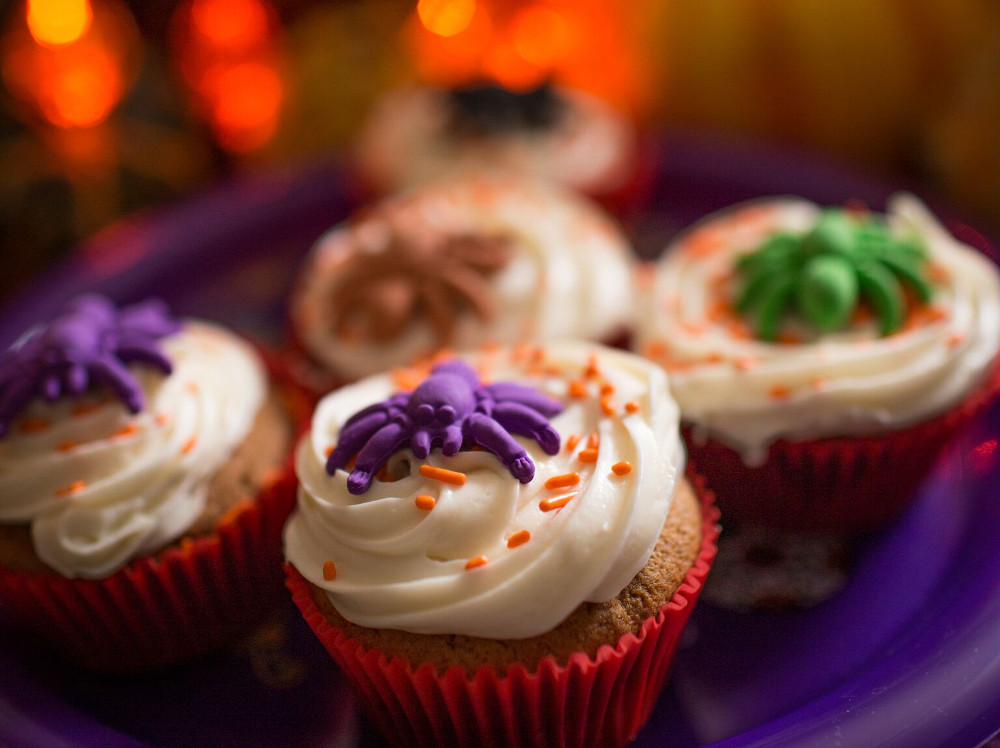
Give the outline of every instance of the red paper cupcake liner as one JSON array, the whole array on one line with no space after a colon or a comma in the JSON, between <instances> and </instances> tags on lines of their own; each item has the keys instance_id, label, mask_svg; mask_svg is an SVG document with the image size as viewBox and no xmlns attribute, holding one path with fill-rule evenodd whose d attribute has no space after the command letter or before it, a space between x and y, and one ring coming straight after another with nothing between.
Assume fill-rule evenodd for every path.
<instances>
[{"instance_id":1,"label":"red paper cupcake liner","mask_svg":"<svg viewBox=\"0 0 1000 748\"><path fill-rule=\"evenodd\" d=\"M718 512L701 478L689 476L703 504L703 538L697 559L669 603L643 623L638 634L625 634L615 646L603 645L592 659L584 653L573 654L563 666L550 657L544 658L533 671L517 663L500 675L490 665L479 668L471 678L462 667L454 666L440 674L430 663L414 668L408 661L366 648L329 623L316 606L309 583L290 565L286 565L287 585L308 624L355 687L363 694L362 702L374 724L397 746L622 746L631 740L647 721L660 692L681 633L698 598L716 552Z\"/></svg>"},{"instance_id":2,"label":"red paper cupcake liner","mask_svg":"<svg viewBox=\"0 0 1000 748\"><path fill-rule=\"evenodd\" d=\"M20 573L0 568L0 596L5 614L80 665L103 672L137 672L169 665L218 649L258 621L281 600L281 536L283 525L295 502L296 480L290 461L279 476L254 499L238 506L222 519L213 535L184 540L152 557L140 559L102 580L68 579L53 573Z\"/></svg>"},{"instance_id":3,"label":"red paper cupcake liner","mask_svg":"<svg viewBox=\"0 0 1000 748\"><path fill-rule=\"evenodd\" d=\"M282 528L295 503L297 483L291 454L254 499L248 499L232 507L220 520L213 534L183 540L155 555L136 560L104 580L68 579L53 572L26 573L0 568L0 612L73 661L93 670L112 673L142 672L184 661L222 648L268 615L283 598L282 551ZM282 362L270 350L259 350L294 422L296 439L307 428L310 401L288 378Z\"/></svg>"},{"instance_id":4,"label":"red paper cupcake liner","mask_svg":"<svg viewBox=\"0 0 1000 748\"><path fill-rule=\"evenodd\" d=\"M858 533L877 531L889 525L915 498L917 490L951 440L1000 393L1000 367L996 367L986 383L951 410L928 421L882 435L858 437L839 437L797 442L782 439L771 445L766 463L749 468L735 450L712 439L702 444L692 437L690 426L683 429L693 468L703 476L716 497L724 521L732 520L790 531L823 531Z\"/></svg>"}]
</instances>

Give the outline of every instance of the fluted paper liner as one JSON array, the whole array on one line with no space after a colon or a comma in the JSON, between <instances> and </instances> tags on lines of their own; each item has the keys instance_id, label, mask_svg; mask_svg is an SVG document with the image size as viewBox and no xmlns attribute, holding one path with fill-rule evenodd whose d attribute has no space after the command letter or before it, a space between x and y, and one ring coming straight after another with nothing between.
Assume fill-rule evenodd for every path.
<instances>
[{"instance_id":1,"label":"fluted paper liner","mask_svg":"<svg viewBox=\"0 0 1000 748\"><path fill-rule=\"evenodd\" d=\"M138 559L103 580L69 579L54 573L22 573L0 568L0 612L75 662L93 670L118 673L142 672L189 659L222 648L259 621L283 599L281 530L295 503L297 485L291 454L256 498L241 501L223 516L212 534L184 539L154 555ZM266 351L261 351L273 379L282 392L299 434L307 427L308 401L303 393L290 385L280 362Z\"/></svg>"},{"instance_id":2,"label":"fluted paper liner","mask_svg":"<svg viewBox=\"0 0 1000 748\"><path fill-rule=\"evenodd\" d=\"M517 663L499 675L492 666L482 666L470 677L464 668L454 666L440 674L432 664L416 665L365 647L330 624L315 605L309 584L292 565L286 565L287 583L295 601L311 628L362 696L361 701L375 725L397 746L620 746L630 741L646 722L662 688L677 642L699 595L716 553L718 513L701 479L691 479L701 499L703 510L703 541L696 560L670 602L643 623L637 634L628 633L613 645L602 646L593 658L581 652L572 655L564 666L548 656L532 671Z\"/></svg>"},{"instance_id":3,"label":"fluted paper liner","mask_svg":"<svg viewBox=\"0 0 1000 748\"><path fill-rule=\"evenodd\" d=\"M825 438L806 441L779 440L771 445L765 464L749 468L735 450L713 439L700 443L686 426L684 433L692 465L715 494L723 518L793 531L816 530L855 533L881 530L904 511L950 441L1000 393L1000 365L991 372L989 379L952 410L927 421L881 435Z\"/></svg>"}]
</instances>

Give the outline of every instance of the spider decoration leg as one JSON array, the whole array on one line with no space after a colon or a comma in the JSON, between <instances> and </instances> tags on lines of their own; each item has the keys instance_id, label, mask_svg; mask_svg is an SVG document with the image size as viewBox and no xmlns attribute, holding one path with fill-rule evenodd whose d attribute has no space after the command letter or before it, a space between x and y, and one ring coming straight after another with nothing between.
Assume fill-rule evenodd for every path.
<instances>
[{"instance_id":1,"label":"spider decoration leg","mask_svg":"<svg viewBox=\"0 0 1000 748\"><path fill-rule=\"evenodd\" d=\"M534 477L535 467L524 448L496 420L482 413L475 413L468 418L466 424L467 432L473 441L493 453L511 473L516 478L522 483L529 483Z\"/></svg>"},{"instance_id":2,"label":"spider decoration leg","mask_svg":"<svg viewBox=\"0 0 1000 748\"><path fill-rule=\"evenodd\" d=\"M379 428L360 451L347 481L348 491L355 495L363 493L370 487L375 475L393 453L399 450L410 438L412 424L405 415L401 415Z\"/></svg>"},{"instance_id":3,"label":"spider decoration leg","mask_svg":"<svg viewBox=\"0 0 1000 748\"><path fill-rule=\"evenodd\" d=\"M526 406L516 402L500 402L493 407L492 418L504 429L509 432L523 435L536 440L546 454L553 455L558 453L560 446L560 436L552 427L544 415Z\"/></svg>"},{"instance_id":4,"label":"spider decoration leg","mask_svg":"<svg viewBox=\"0 0 1000 748\"><path fill-rule=\"evenodd\" d=\"M558 401L543 394L532 387L513 382L500 382L482 387L484 392L496 402L514 402L526 406L548 418L558 415L564 407Z\"/></svg>"}]
</instances>

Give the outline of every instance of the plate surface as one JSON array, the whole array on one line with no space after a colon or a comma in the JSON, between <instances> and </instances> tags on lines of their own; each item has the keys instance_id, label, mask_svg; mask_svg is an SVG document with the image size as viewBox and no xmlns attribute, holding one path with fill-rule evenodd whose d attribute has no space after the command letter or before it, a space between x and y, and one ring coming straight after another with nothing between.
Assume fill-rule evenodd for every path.
<instances>
[{"instance_id":1,"label":"plate surface","mask_svg":"<svg viewBox=\"0 0 1000 748\"><path fill-rule=\"evenodd\" d=\"M890 531L864 541L845 590L812 610L746 614L700 605L692 617L665 692L635 746L904 746L908 748L979 745L1000 729L1000 466L996 463L1000 410L993 408L945 454L913 507ZM290 603L268 625L226 654L154 677L126 681L96 678L71 670L0 621L0 744L11 748L67 746L382 746L376 731L358 714L349 689ZM0 350L72 294L94 289L126 302L154 294L168 299L178 313L216 319L254 337L278 342L284 326L283 303L301 258L321 232L350 213L353 201L337 164L240 179L166 210L137 216L92 239L65 262L7 304L0 318ZM880 210L893 187L805 154L676 134L658 143L659 168L650 192L621 218L643 254L651 257L675 231L706 213L747 198L794 193L830 205L855 197Z\"/></svg>"}]
</instances>

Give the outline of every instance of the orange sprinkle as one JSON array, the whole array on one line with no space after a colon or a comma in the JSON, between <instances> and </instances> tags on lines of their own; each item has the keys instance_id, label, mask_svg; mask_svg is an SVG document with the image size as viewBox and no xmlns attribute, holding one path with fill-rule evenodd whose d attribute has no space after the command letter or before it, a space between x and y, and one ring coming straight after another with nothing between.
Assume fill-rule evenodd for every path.
<instances>
[{"instance_id":1,"label":"orange sprinkle","mask_svg":"<svg viewBox=\"0 0 1000 748\"><path fill-rule=\"evenodd\" d=\"M188 391L194 394L198 393L200 389L198 383L194 382L188 382L185 386Z\"/></svg>"},{"instance_id":2,"label":"orange sprinkle","mask_svg":"<svg viewBox=\"0 0 1000 748\"><path fill-rule=\"evenodd\" d=\"M67 486L57 489L55 495L61 497L78 493L86 488L86 483L81 480L77 480Z\"/></svg>"},{"instance_id":3,"label":"orange sprinkle","mask_svg":"<svg viewBox=\"0 0 1000 748\"><path fill-rule=\"evenodd\" d=\"M717 300L712 303L707 312L707 318L713 322L718 322L730 316L730 306L723 300Z\"/></svg>"},{"instance_id":4,"label":"orange sprinkle","mask_svg":"<svg viewBox=\"0 0 1000 748\"><path fill-rule=\"evenodd\" d=\"M335 445L328 445L324 450L324 457L329 458L335 448Z\"/></svg>"},{"instance_id":5,"label":"orange sprinkle","mask_svg":"<svg viewBox=\"0 0 1000 748\"><path fill-rule=\"evenodd\" d=\"M530 359L532 363L539 364L543 362L547 354L545 349L543 346L539 346L532 351Z\"/></svg>"},{"instance_id":6,"label":"orange sprinkle","mask_svg":"<svg viewBox=\"0 0 1000 748\"><path fill-rule=\"evenodd\" d=\"M328 560L323 563L323 577L325 581L332 581L336 579L337 575L336 567L333 561Z\"/></svg>"},{"instance_id":7,"label":"orange sprinkle","mask_svg":"<svg viewBox=\"0 0 1000 748\"><path fill-rule=\"evenodd\" d=\"M654 358L658 358L664 356L666 353L667 348L664 342L660 340L655 340L646 344L644 348L644 353L647 357Z\"/></svg>"},{"instance_id":8,"label":"orange sprinkle","mask_svg":"<svg viewBox=\"0 0 1000 748\"><path fill-rule=\"evenodd\" d=\"M162 426L170 423L171 419L170 415L165 413L158 413L155 418L155 423Z\"/></svg>"},{"instance_id":9,"label":"orange sprinkle","mask_svg":"<svg viewBox=\"0 0 1000 748\"><path fill-rule=\"evenodd\" d=\"M703 321L684 321L680 323L680 327L685 331L692 335L701 335L705 333L707 329L707 324Z\"/></svg>"},{"instance_id":10,"label":"orange sprinkle","mask_svg":"<svg viewBox=\"0 0 1000 748\"><path fill-rule=\"evenodd\" d=\"M38 433L47 430L51 425L50 421L38 418L26 418L19 423L19 430L25 433Z\"/></svg>"},{"instance_id":11,"label":"orange sprinkle","mask_svg":"<svg viewBox=\"0 0 1000 748\"><path fill-rule=\"evenodd\" d=\"M590 356L584 373L586 378L597 378L600 374L596 354Z\"/></svg>"},{"instance_id":12,"label":"orange sprinkle","mask_svg":"<svg viewBox=\"0 0 1000 748\"><path fill-rule=\"evenodd\" d=\"M559 377L563 375L563 371L562 367L557 364L552 364L547 366L543 368L543 373L550 376Z\"/></svg>"},{"instance_id":13,"label":"orange sprinkle","mask_svg":"<svg viewBox=\"0 0 1000 748\"><path fill-rule=\"evenodd\" d=\"M786 385L774 385L769 392L770 396L775 399L786 399L790 396L792 391L790 387Z\"/></svg>"},{"instance_id":14,"label":"orange sprinkle","mask_svg":"<svg viewBox=\"0 0 1000 748\"><path fill-rule=\"evenodd\" d=\"M783 332L778 337L778 341L780 344L791 345L796 345L802 342L802 338L798 335L792 332Z\"/></svg>"},{"instance_id":15,"label":"orange sprinkle","mask_svg":"<svg viewBox=\"0 0 1000 748\"><path fill-rule=\"evenodd\" d=\"M402 391L409 391L414 389L421 383L423 379L417 371L411 368L394 368L391 373L393 384L396 389Z\"/></svg>"},{"instance_id":16,"label":"orange sprinkle","mask_svg":"<svg viewBox=\"0 0 1000 748\"><path fill-rule=\"evenodd\" d=\"M703 230L693 233L684 243L684 250L696 255L705 255L713 253L723 247L725 243L718 235L708 231Z\"/></svg>"},{"instance_id":17,"label":"orange sprinkle","mask_svg":"<svg viewBox=\"0 0 1000 748\"><path fill-rule=\"evenodd\" d=\"M575 472L553 476L546 480L544 486L548 489L554 489L563 488L575 485L579 483L580 478L579 474Z\"/></svg>"},{"instance_id":18,"label":"orange sprinkle","mask_svg":"<svg viewBox=\"0 0 1000 748\"><path fill-rule=\"evenodd\" d=\"M747 356L737 359L734 363L737 369L744 371L750 370L754 368L758 365L758 361L756 358Z\"/></svg>"},{"instance_id":19,"label":"orange sprinkle","mask_svg":"<svg viewBox=\"0 0 1000 748\"><path fill-rule=\"evenodd\" d=\"M945 266L938 263L930 263L927 269L930 279L935 282L940 283L946 282L950 277L950 271Z\"/></svg>"},{"instance_id":20,"label":"orange sprinkle","mask_svg":"<svg viewBox=\"0 0 1000 748\"><path fill-rule=\"evenodd\" d=\"M531 347L528 343L521 342L514 346L511 353L513 362L517 363L523 361L529 357L531 352Z\"/></svg>"},{"instance_id":21,"label":"orange sprinkle","mask_svg":"<svg viewBox=\"0 0 1000 748\"><path fill-rule=\"evenodd\" d=\"M614 464L611 469L614 474L618 476L623 476L629 473L632 469L631 464L627 461L621 461Z\"/></svg>"},{"instance_id":22,"label":"orange sprinkle","mask_svg":"<svg viewBox=\"0 0 1000 748\"><path fill-rule=\"evenodd\" d=\"M629 401L624 404L624 409L626 413L633 414L640 410L639 404L635 401Z\"/></svg>"},{"instance_id":23,"label":"orange sprinkle","mask_svg":"<svg viewBox=\"0 0 1000 748\"><path fill-rule=\"evenodd\" d=\"M732 338L746 340L753 338L753 333L743 320L735 319L727 325L727 331Z\"/></svg>"},{"instance_id":24,"label":"orange sprinkle","mask_svg":"<svg viewBox=\"0 0 1000 748\"><path fill-rule=\"evenodd\" d=\"M420 494L415 497L414 502L417 508L423 510L428 511L434 508L436 501L434 497L427 494Z\"/></svg>"},{"instance_id":25,"label":"orange sprinkle","mask_svg":"<svg viewBox=\"0 0 1000 748\"><path fill-rule=\"evenodd\" d=\"M573 452L573 451L579 443L580 439L580 434L571 434L568 438L566 443L566 447L568 452Z\"/></svg>"},{"instance_id":26,"label":"orange sprinkle","mask_svg":"<svg viewBox=\"0 0 1000 748\"><path fill-rule=\"evenodd\" d=\"M463 473L425 464L422 464L419 468L419 473L424 477L455 485L461 486L465 484L467 476Z\"/></svg>"},{"instance_id":27,"label":"orange sprinkle","mask_svg":"<svg viewBox=\"0 0 1000 748\"><path fill-rule=\"evenodd\" d=\"M221 526L230 525L244 512L254 508L255 503L252 499L244 498L227 509L220 517L217 524Z\"/></svg>"},{"instance_id":28,"label":"orange sprinkle","mask_svg":"<svg viewBox=\"0 0 1000 748\"><path fill-rule=\"evenodd\" d=\"M601 398L600 404L602 412L604 415L609 417L615 415L616 411L615 405L613 399L607 396Z\"/></svg>"},{"instance_id":29,"label":"orange sprinkle","mask_svg":"<svg viewBox=\"0 0 1000 748\"><path fill-rule=\"evenodd\" d=\"M600 439L599 434L595 431L588 436L587 445L590 448L597 449L600 443Z\"/></svg>"},{"instance_id":30,"label":"orange sprinkle","mask_svg":"<svg viewBox=\"0 0 1000 748\"><path fill-rule=\"evenodd\" d=\"M859 304L854 310L851 315L850 322L855 325L864 323L871 319L873 315L872 310L865 304Z\"/></svg>"},{"instance_id":31,"label":"orange sprinkle","mask_svg":"<svg viewBox=\"0 0 1000 748\"><path fill-rule=\"evenodd\" d=\"M576 456L580 461L587 464L596 462L599 452L595 449L584 449Z\"/></svg>"},{"instance_id":32,"label":"orange sprinkle","mask_svg":"<svg viewBox=\"0 0 1000 748\"><path fill-rule=\"evenodd\" d=\"M481 555L467 561L465 568L466 570L470 570L487 564L488 560L486 556Z\"/></svg>"},{"instance_id":33,"label":"orange sprinkle","mask_svg":"<svg viewBox=\"0 0 1000 748\"><path fill-rule=\"evenodd\" d=\"M715 364L723 362L723 357L721 353L717 352L712 352L707 355L706 360L707 363Z\"/></svg>"},{"instance_id":34,"label":"orange sprinkle","mask_svg":"<svg viewBox=\"0 0 1000 748\"><path fill-rule=\"evenodd\" d=\"M75 406L72 411L72 415L78 417L83 416L96 411L104 404L100 402L92 402L90 403L81 403Z\"/></svg>"},{"instance_id":35,"label":"orange sprinkle","mask_svg":"<svg viewBox=\"0 0 1000 748\"><path fill-rule=\"evenodd\" d=\"M181 447L181 454L185 455L189 453L193 450L197 443L197 437L192 437Z\"/></svg>"},{"instance_id":36,"label":"orange sprinkle","mask_svg":"<svg viewBox=\"0 0 1000 748\"><path fill-rule=\"evenodd\" d=\"M129 423L115 432L112 436L112 438L126 437L134 435L140 431L139 426L133 423Z\"/></svg>"},{"instance_id":37,"label":"orange sprinkle","mask_svg":"<svg viewBox=\"0 0 1000 748\"><path fill-rule=\"evenodd\" d=\"M522 545L530 540L530 532L526 530L522 530L508 537L507 544L507 548L515 548Z\"/></svg>"},{"instance_id":38,"label":"orange sprinkle","mask_svg":"<svg viewBox=\"0 0 1000 748\"><path fill-rule=\"evenodd\" d=\"M586 384L581 380L570 380L568 387L568 393L571 398L585 398L588 394L588 390Z\"/></svg>"},{"instance_id":39,"label":"orange sprinkle","mask_svg":"<svg viewBox=\"0 0 1000 748\"><path fill-rule=\"evenodd\" d=\"M953 348L961 344L965 340L965 336L960 333L954 333L949 336L948 341L949 347Z\"/></svg>"},{"instance_id":40,"label":"orange sprinkle","mask_svg":"<svg viewBox=\"0 0 1000 748\"><path fill-rule=\"evenodd\" d=\"M822 389L826 384L826 379L822 377L818 376L810 379L810 385L815 389Z\"/></svg>"},{"instance_id":41,"label":"orange sprinkle","mask_svg":"<svg viewBox=\"0 0 1000 748\"><path fill-rule=\"evenodd\" d=\"M66 441L58 444L57 449L58 451L63 452L70 451L77 447L79 443L72 441Z\"/></svg>"},{"instance_id":42,"label":"orange sprinkle","mask_svg":"<svg viewBox=\"0 0 1000 748\"><path fill-rule=\"evenodd\" d=\"M615 388L613 384L607 382L603 382L600 387L600 394L605 396L609 395L614 394Z\"/></svg>"},{"instance_id":43,"label":"orange sprinkle","mask_svg":"<svg viewBox=\"0 0 1000 748\"><path fill-rule=\"evenodd\" d=\"M577 492L573 492L556 497L544 499L539 503L540 511L547 512L562 508L577 495Z\"/></svg>"}]
</instances>

